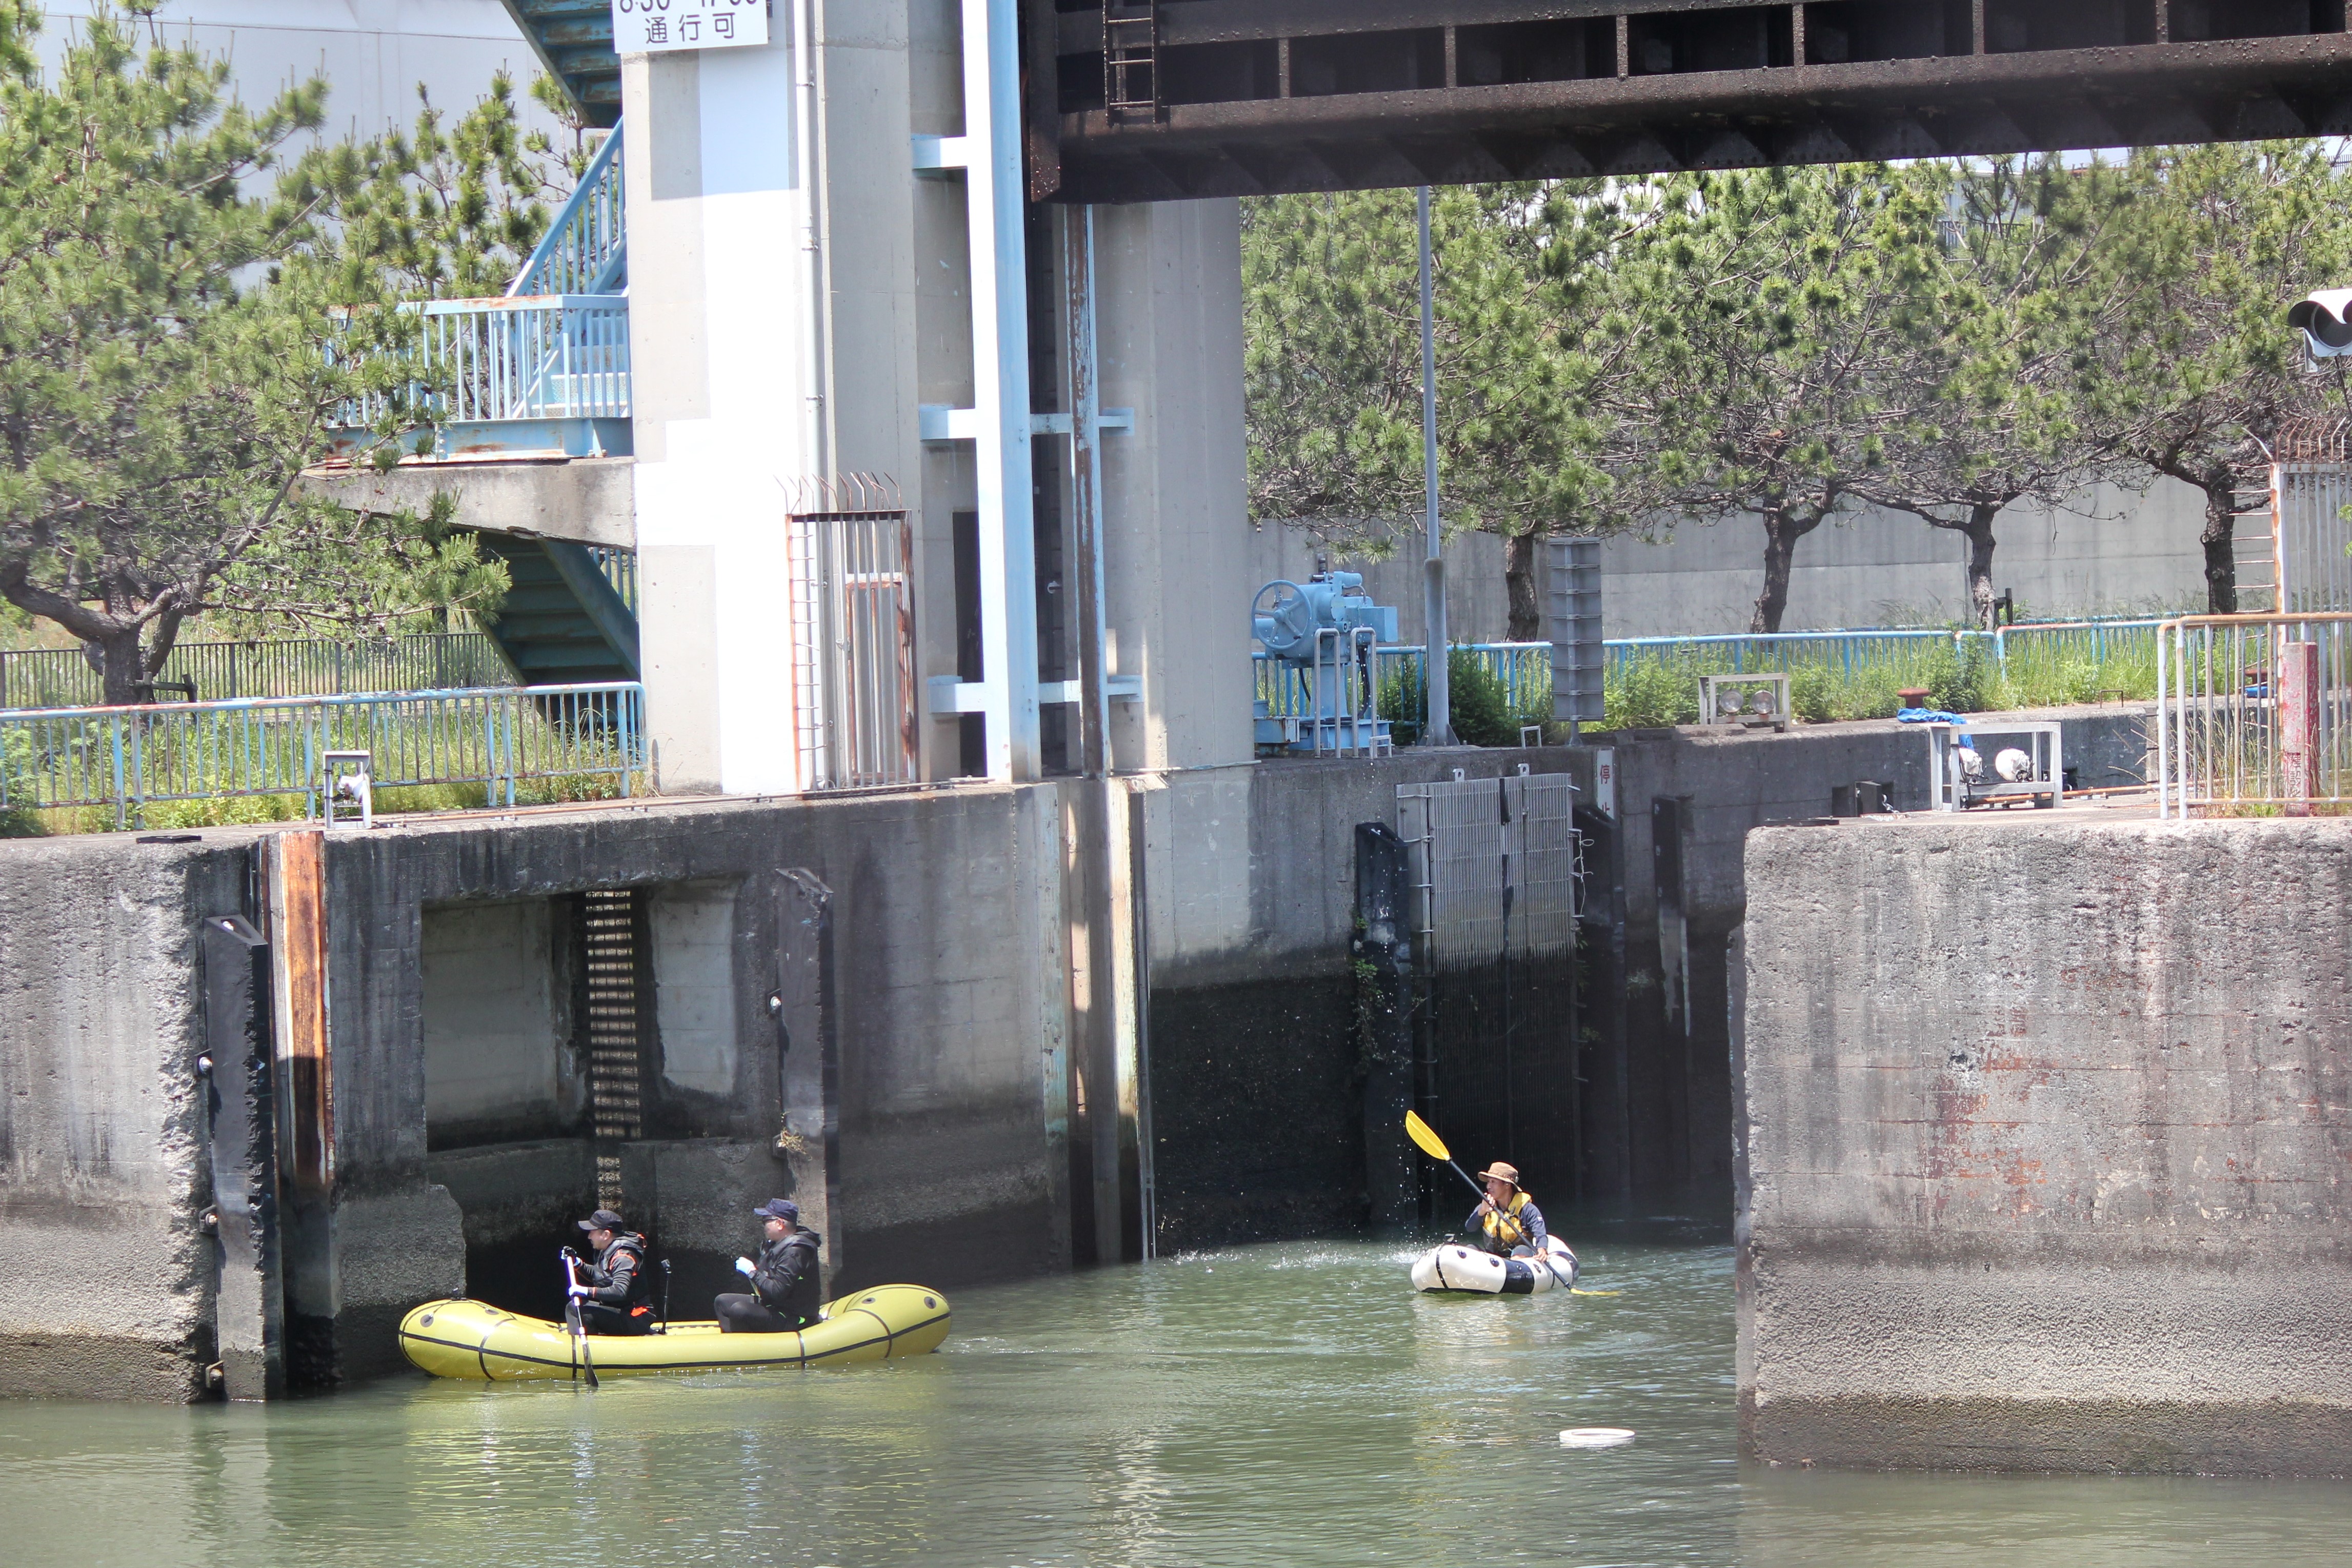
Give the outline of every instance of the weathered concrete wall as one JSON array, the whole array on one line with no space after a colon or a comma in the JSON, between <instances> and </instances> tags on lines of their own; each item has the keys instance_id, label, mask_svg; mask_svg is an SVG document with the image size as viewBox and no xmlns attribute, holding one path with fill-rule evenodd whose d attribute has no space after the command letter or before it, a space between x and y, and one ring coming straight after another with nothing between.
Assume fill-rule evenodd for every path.
<instances>
[{"instance_id":1,"label":"weathered concrete wall","mask_svg":"<svg viewBox=\"0 0 2352 1568\"><path fill-rule=\"evenodd\" d=\"M2336 821L2137 822L2069 812L1999 819L1881 821L1758 832L1748 843L1739 1379L1743 1446L1756 1458L1855 1466L2346 1475L2352 1472L2352 1206L2345 1189L2352 1141L2352 824Z\"/></svg>"},{"instance_id":2,"label":"weathered concrete wall","mask_svg":"<svg viewBox=\"0 0 2352 1568\"><path fill-rule=\"evenodd\" d=\"M2112 486L2095 486L2059 509L2013 508L1998 521L1994 582L2038 614L2074 617L2204 607L2202 495L2177 480L2160 479L2144 494ZM1788 631L1900 625L1932 625L1969 618L1964 539L1906 515L1863 511L1807 536L1796 547L1783 628ZM1605 540L1601 552L1604 629L1610 638L1746 633L1762 580L1760 521L1744 517L1718 524L1683 523L1651 541L1630 535ZM1397 546L1385 558L1327 544L1309 525L1243 522L1252 585L1278 576L1303 580L1321 550L1340 568L1361 573L1377 601L1398 607L1403 641L1423 641L1422 552L1416 522L1397 531ZM1449 632L1456 640L1499 641L1507 636L1508 612L1502 540L1491 533L1465 532L1447 541ZM1540 584L1548 565L1539 551L1537 570Z\"/></svg>"},{"instance_id":3,"label":"weathered concrete wall","mask_svg":"<svg viewBox=\"0 0 2352 1568\"><path fill-rule=\"evenodd\" d=\"M1592 990L1609 999L1594 1021L1612 1048L1585 1088L1587 1190L1597 1195L1684 1192L1710 1205L1728 1197L1732 1112L1726 1026L1727 941L1747 915L1744 843L1758 826L1812 820L1828 813L1832 787L1866 778L1890 784L1897 811L1923 811L1929 805L1927 737L1918 727L1874 722L1797 726L1786 733L1714 727L1626 731L1592 738L1616 748L1618 835L1590 856L1594 900L1617 901L1610 922L1620 936L1618 951L1594 957L1614 974L1596 974ZM2031 716L2062 721L2068 764L2081 763L2084 784L2105 783L2145 753L2145 712L2135 705L2040 711ZM1674 859L1661 855L1654 831L1661 799L1683 802L1679 884L1679 920L1661 921L1662 883L1673 879Z\"/></svg>"},{"instance_id":4,"label":"weathered concrete wall","mask_svg":"<svg viewBox=\"0 0 2352 1568\"><path fill-rule=\"evenodd\" d=\"M1287 760L1249 767L1171 773L1147 787L1147 883L1151 953L1149 1036L1160 1246L1171 1249L1328 1233L1365 1223L1367 1169L1357 981L1349 964L1356 910L1355 827L1360 822L1398 823L1398 785L1447 780L1457 768L1472 778L1497 778L1524 764L1538 773L1568 773L1590 785L1591 754L1558 748L1524 751L1457 748L1433 753L1409 751L1379 760Z\"/></svg>"},{"instance_id":5,"label":"weathered concrete wall","mask_svg":"<svg viewBox=\"0 0 2352 1568\"><path fill-rule=\"evenodd\" d=\"M593 886L651 885L656 1011L664 1065L645 1110L649 1142L627 1151L631 1213L676 1260L680 1310L698 1312L751 1229L746 1210L763 1194L811 1199L795 1183L826 1179L840 1194L831 1261L850 1282L907 1272L903 1259L919 1247L926 1279L945 1289L992 1274L1035 1272L1067 1255L1049 1185L1040 1044L1061 1028L1058 853L1052 789L969 789L953 794L782 802L744 801L418 823L329 841L339 1178L342 1190L425 1205L439 1192L423 1157L421 911L473 900L545 900ZM805 867L832 889L838 984L838 1163L829 1173L772 1152L782 1121L777 1030L764 1000L780 984L779 868ZM367 1322L394 1318L419 1292L391 1282L371 1298L343 1292L338 1341L352 1371L390 1342ZM445 1220L417 1253L457 1265L467 1240ZM376 1238L355 1233L338 1239L339 1257L374 1249ZM820 1159L823 1129L800 1127L811 1163ZM546 1157L524 1148L510 1156L537 1171Z\"/></svg>"},{"instance_id":6,"label":"weathered concrete wall","mask_svg":"<svg viewBox=\"0 0 2352 1568\"><path fill-rule=\"evenodd\" d=\"M574 1020L566 924L552 900L535 900L436 907L422 912L420 940L420 1001L429 1147L436 1149L574 1133L585 1109L586 1085L573 1048Z\"/></svg>"},{"instance_id":7,"label":"weathered concrete wall","mask_svg":"<svg viewBox=\"0 0 2352 1568\"><path fill-rule=\"evenodd\" d=\"M678 1310L698 1314L754 1230L748 1209L763 1196L793 1195L824 1219L839 1283L915 1274L940 1287L1057 1267L1069 1258L1058 1068L1066 1001L1057 790L976 788L845 800L685 803L425 820L328 837L324 847L333 1184L330 1201L289 1218L289 1334L309 1375L348 1379L398 1365L391 1327L415 1301L469 1287L544 1289L593 1172L583 1139L520 1136L564 1079L559 910L589 887L648 886L658 1045L645 1139L622 1152L631 1215L676 1262ZM123 835L8 843L0 856L0 965L11 995L0 1016L0 1250L14 1258L0 1293L10 1328L0 1392L192 1396L209 1352L211 1240L198 1228L208 1189L194 1059L203 1048L195 921L247 909L261 830L220 828L186 844L142 845ZM779 883L803 867L832 889L838 1069L822 1068L817 1029L787 1043L765 1001L801 956ZM803 1120L783 1121L787 1088Z\"/></svg>"},{"instance_id":8,"label":"weathered concrete wall","mask_svg":"<svg viewBox=\"0 0 2352 1568\"><path fill-rule=\"evenodd\" d=\"M206 1190L197 1179L205 1134L196 921L243 907L246 874L243 856L113 837L11 842L0 894L0 1393L161 1399L193 1397L211 1353L210 1247L200 1226Z\"/></svg>"},{"instance_id":9,"label":"weathered concrete wall","mask_svg":"<svg viewBox=\"0 0 2352 1568\"><path fill-rule=\"evenodd\" d=\"M427 512L438 494L448 493L456 506L455 521L463 527L605 547L635 548L634 458L626 457L549 462L409 462L384 473L367 468L344 474L314 476L304 482L317 493L355 510Z\"/></svg>"}]
</instances>

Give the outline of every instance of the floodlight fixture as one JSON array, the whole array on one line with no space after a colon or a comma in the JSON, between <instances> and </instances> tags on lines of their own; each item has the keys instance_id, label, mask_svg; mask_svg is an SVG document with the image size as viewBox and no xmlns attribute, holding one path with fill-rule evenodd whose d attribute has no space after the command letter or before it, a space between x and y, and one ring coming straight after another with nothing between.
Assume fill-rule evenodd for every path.
<instances>
[{"instance_id":1,"label":"floodlight fixture","mask_svg":"<svg viewBox=\"0 0 2352 1568\"><path fill-rule=\"evenodd\" d=\"M2292 306L2287 314L2288 325L2303 331L2313 358L2326 359L2352 354L2352 289L2317 289Z\"/></svg>"}]
</instances>

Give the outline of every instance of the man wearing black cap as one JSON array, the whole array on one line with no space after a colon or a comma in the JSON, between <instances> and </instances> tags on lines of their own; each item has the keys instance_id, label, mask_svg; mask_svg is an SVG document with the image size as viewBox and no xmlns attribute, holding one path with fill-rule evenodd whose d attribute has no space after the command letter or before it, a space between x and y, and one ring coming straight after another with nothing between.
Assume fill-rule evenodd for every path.
<instances>
[{"instance_id":1,"label":"man wearing black cap","mask_svg":"<svg viewBox=\"0 0 2352 1568\"><path fill-rule=\"evenodd\" d=\"M818 1258L819 1237L798 1227L798 1207L789 1200L774 1199L752 1211L764 1219L764 1237L757 1259L738 1258L735 1268L751 1280L754 1294L731 1293L717 1296L713 1310L723 1332L779 1332L801 1330L816 1321L822 1287Z\"/></svg>"},{"instance_id":2,"label":"man wearing black cap","mask_svg":"<svg viewBox=\"0 0 2352 1568\"><path fill-rule=\"evenodd\" d=\"M641 1335L651 1331L653 1321L646 1260L647 1245L643 1236L627 1231L622 1215L601 1208L578 1224L595 1255L593 1262L575 1263L571 1293L580 1298L582 1327L589 1334Z\"/></svg>"}]
</instances>

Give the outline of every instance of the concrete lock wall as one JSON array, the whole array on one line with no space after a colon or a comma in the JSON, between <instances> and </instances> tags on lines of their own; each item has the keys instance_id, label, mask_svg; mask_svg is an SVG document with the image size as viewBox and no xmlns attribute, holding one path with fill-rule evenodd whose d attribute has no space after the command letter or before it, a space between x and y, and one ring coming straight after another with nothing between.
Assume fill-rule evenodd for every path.
<instances>
[{"instance_id":1,"label":"concrete lock wall","mask_svg":"<svg viewBox=\"0 0 2352 1568\"><path fill-rule=\"evenodd\" d=\"M423 821L323 838L325 1068L320 1074L330 1183L317 1204L286 1201L287 1351L299 1381L341 1381L399 1367L393 1326L417 1301L480 1286L484 1266L513 1268L492 1282L553 1291L553 1253L595 1186L592 1142L578 1134L576 1050L564 1017L563 910L583 889L647 888L656 1076L643 1138L620 1149L629 1214L673 1260L679 1314L702 1315L755 1228L747 1211L765 1196L792 1195L823 1233L836 1287L909 1275L940 1287L1063 1266L1069 1257L1058 1063L1066 1002L1057 790L974 787L946 795L685 804ZM195 921L250 908L261 850L296 836L220 828L170 847L109 836L13 844L0 868L0 952L16 999L0 1022L0 1247L15 1258L0 1293L11 1323L0 1393L194 1397L211 1355L211 1240L199 1223L210 1192L194 1059L204 1047ZM831 893L833 970L817 996L804 896L781 868L804 868ZM790 1038L767 1006L772 991L786 997Z\"/></svg>"},{"instance_id":2,"label":"concrete lock wall","mask_svg":"<svg viewBox=\"0 0 2352 1568\"><path fill-rule=\"evenodd\" d=\"M1146 823L1150 962L1149 1050L1159 1248L1168 1250L1326 1234L1363 1225L1367 1212L1367 1138L1401 1138L1401 1127L1366 1123L1365 1051L1350 947L1356 921L1356 825L1398 823L1397 786L1448 780L1457 768L1471 778L1497 779L1522 765L1591 784L1591 753L1557 748L1522 751L1463 748L1370 760L1291 760L1253 767L1205 770L1135 782Z\"/></svg>"},{"instance_id":3,"label":"concrete lock wall","mask_svg":"<svg viewBox=\"0 0 2352 1568\"><path fill-rule=\"evenodd\" d=\"M211 1353L205 1189L195 1180L205 1132L204 1085L194 1064L205 1048L198 994L196 921L244 907L248 863L241 854L110 837L12 843L0 883L0 968L7 995L0 1013L0 1394L174 1400L195 1396Z\"/></svg>"},{"instance_id":4,"label":"concrete lock wall","mask_svg":"<svg viewBox=\"0 0 2352 1568\"><path fill-rule=\"evenodd\" d=\"M2340 1351L2352 1329L2352 1237L2342 1177L2352 1151L2352 826L2339 821L2132 822L2042 814L2028 818L1876 822L1759 831L1748 843L1739 1244L1739 1393L1743 1448L1754 1458L1853 1466L2327 1475L2352 1468L2352 1379Z\"/></svg>"},{"instance_id":5,"label":"concrete lock wall","mask_svg":"<svg viewBox=\"0 0 2352 1568\"><path fill-rule=\"evenodd\" d=\"M1680 1194L1718 1214L1729 1192L1732 1100L1725 1003L1731 937L1746 917L1748 897L1742 850L1752 829L1824 816L1833 787L1870 779L1891 784L1896 811L1917 812L1928 807L1927 737L1919 727L1873 721L1797 726L1783 733L1718 725L1624 731L1593 737L1614 750L1617 821L1588 851L1588 908L1607 945L1596 945L1587 980L1596 1000L1591 1026L1610 1043L1584 1089L1585 1189L1593 1195ZM2089 783L2138 769L2146 749L2144 707L2116 706L2034 712L2063 723L2066 761Z\"/></svg>"}]
</instances>

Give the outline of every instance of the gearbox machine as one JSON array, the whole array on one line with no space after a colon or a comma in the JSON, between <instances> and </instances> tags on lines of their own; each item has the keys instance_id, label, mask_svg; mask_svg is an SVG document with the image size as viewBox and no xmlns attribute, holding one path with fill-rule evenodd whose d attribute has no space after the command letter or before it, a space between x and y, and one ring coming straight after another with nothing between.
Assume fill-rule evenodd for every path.
<instances>
[{"instance_id":1,"label":"gearbox machine","mask_svg":"<svg viewBox=\"0 0 2352 1568\"><path fill-rule=\"evenodd\" d=\"M1353 573L1320 571L1304 584L1280 579L1259 589L1253 605L1253 635L1264 648L1255 707L1256 743L1261 750L1305 753L1375 753L1391 749L1389 722L1378 716L1378 648L1397 640L1397 611L1376 604L1362 593L1362 577Z\"/></svg>"}]
</instances>

